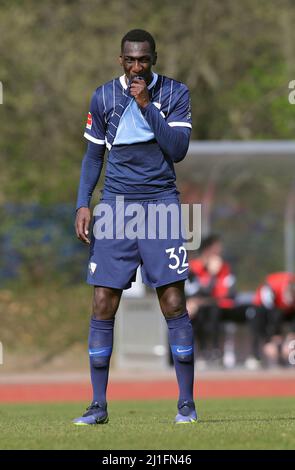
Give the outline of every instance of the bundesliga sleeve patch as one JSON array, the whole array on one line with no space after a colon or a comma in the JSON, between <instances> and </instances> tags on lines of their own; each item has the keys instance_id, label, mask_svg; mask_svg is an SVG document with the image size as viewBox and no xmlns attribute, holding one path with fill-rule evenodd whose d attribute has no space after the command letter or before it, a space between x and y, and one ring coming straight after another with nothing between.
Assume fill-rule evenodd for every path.
<instances>
[{"instance_id":1,"label":"bundesliga sleeve patch","mask_svg":"<svg viewBox=\"0 0 295 470\"><path fill-rule=\"evenodd\" d=\"M89 111L87 118L87 121L86 128L91 130L92 126L92 115Z\"/></svg>"}]
</instances>

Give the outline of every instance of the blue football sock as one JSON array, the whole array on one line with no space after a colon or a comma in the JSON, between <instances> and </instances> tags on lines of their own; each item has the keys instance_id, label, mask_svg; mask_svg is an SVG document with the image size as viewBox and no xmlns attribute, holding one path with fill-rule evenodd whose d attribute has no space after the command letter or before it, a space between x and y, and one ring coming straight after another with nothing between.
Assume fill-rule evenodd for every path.
<instances>
[{"instance_id":1,"label":"blue football sock","mask_svg":"<svg viewBox=\"0 0 295 470\"><path fill-rule=\"evenodd\" d=\"M169 342L172 354L179 388L179 402L186 400L193 402L194 370L194 343L192 326L187 312L175 318L166 319L168 327L168 332Z\"/></svg>"},{"instance_id":2,"label":"blue football sock","mask_svg":"<svg viewBox=\"0 0 295 470\"><path fill-rule=\"evenodd\" d=\"M108 381L110 357L111 357L113 345L113 337L114 319L110 320L97 320L92 317L90 324L89 339L89 354L91 378L93 393L93 401L105 403L106 401L106 392Z\"/></svg>"}]
</instances>

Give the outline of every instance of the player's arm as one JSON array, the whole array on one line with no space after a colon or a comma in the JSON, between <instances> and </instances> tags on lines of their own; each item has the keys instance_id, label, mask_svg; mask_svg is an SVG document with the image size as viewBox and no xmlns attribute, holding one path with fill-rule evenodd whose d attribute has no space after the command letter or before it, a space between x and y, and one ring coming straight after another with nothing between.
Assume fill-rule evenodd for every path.
<instances>
[{"instance_id":1,"label":"player's arm","mask_svg":"<svg viewBox=\"0 0 295 470\"><path fill-rule=\"evenodd\" d=\"M142 80L135 80L131 87L131 93L135 98L141 109L143 115L153 131L156 139L163 152L171 158L175 162L181 161L185 156L188 150L191 131L191 124L189 90L182 84L182 90L178 92L179 96L178 100L169 116L168 122L164 119L157 108L150 102L146 85Z\"/></svg>"},{"instance_id":2,"label":"player's arm","mask_svg":"<svg viewBox=\"0 0 295 470\"><path fill-rule=\"evenodd\" d=\"M179 162L184 159L187 153L189 145L191 130L187 128L180 129L172 128L167 124L160 114L156 107L151 104L145 115L145 117L153 131L156 139L163 152L171 158L175 163Z\"/></svg>"},{"instance_id":3,"label":"player's arm","mask_svg":"<svg viewBox=\"0 0 295 470\"><path fill-rule=\"evenodd\" d=\"M87 151L82 161L80 180L76 209L77 210L76 215L75 228L77 237L82 241L88 244L91 243L87 235L88 235L91 216L89 207L90 205L92 195L100 176L103 164L105 150L105 146L95 144L89 141Z\"/></svg>"},{"instance_id":4,"label":"player's arm","mask_svg":"<svg viewBox=\"0 0 295 470\"><path fill-rule=\"evenodd\" d=\"M86 126L84 136L88 141L88 145L86 153L82 161L80 180L76 209L76 213L75 228L77 237L86 244L90 243L88 236L91 217L89 206L90 206L91 198L101 173L106 145L105 144L105 121L103 113L103 106L101 92L101 88L98 88L92 97Z\"/></svg>"},{"instance_id":5,"label":"player's arm","mask_svg":"<svg viewBox=\"0 0 295 470\"><path fill-rule=\"evenodd\" d=\"M172 159L175 163L183 160L186 155L188 150L190 137L192 129L183 127L178 128L169 126L169 125L161 115L158 109L151 103L144 109L143 114L149 124L162 151Z\"/></svg>"}]
</instances>

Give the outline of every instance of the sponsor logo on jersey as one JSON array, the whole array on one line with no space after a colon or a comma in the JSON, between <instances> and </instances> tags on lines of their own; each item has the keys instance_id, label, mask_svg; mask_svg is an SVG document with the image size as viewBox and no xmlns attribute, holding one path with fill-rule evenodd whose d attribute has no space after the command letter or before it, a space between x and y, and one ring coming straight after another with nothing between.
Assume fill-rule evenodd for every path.
<instances>
[{"instance_id":1,"label":"sponsor logo on jersey","mask_svg":"<svg viewBox=\"0 0 295 470\"><path fill-rule=\"evenodd\" d=\"M86 128L91 130L92 126L92 115L89 111L87 118L87 121Z\"/></svg>"}]
</instances>

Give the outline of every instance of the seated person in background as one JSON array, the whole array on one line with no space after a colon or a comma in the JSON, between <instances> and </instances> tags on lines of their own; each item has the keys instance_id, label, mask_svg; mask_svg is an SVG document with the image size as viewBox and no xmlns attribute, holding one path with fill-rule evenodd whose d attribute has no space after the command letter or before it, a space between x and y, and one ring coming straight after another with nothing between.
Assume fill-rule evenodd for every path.
<instances>
[{"instance_id":1,"label":"seated person in background","mask_svg":"<svg viewBox=\"0 0 295 470\"><path fill-rule=\"evenodd\" d=\"M189 277L185 285L185 290L187 298L187 309L192 322L195 337L197 344L198 358L202 360L211 359L220 359L221 355L221 351L219 343L220 331L220 313L222 308L230 308L234 305L235 287L235 278L232 273L229 264L224 261L222 257L223 244L219 235L211 235L202 240L198 257L189 261Z\"/></svg>"},{"instance_id":2,"label":"seated person in background","mask_svg":"<svg viewBox=\"0 0 295 470\"><path fill-rule=\"evenodd\" d=\"M295 274L286 272L277 272L267 276L263 284L257 290L254 295L253 304L247 315L251 333L251 340L252 356L246 360L246 367L253 369L260 365L260 361L263 353L269 365L288 364L289 348L289 344L295 337L295 326L294 322L295 314ZM291 323L289 328L289 332L284 341L282 328L284 320L289 320ZM261 342L263 342L263 347L261 352Z\"/></svg>"}]
</instances>

